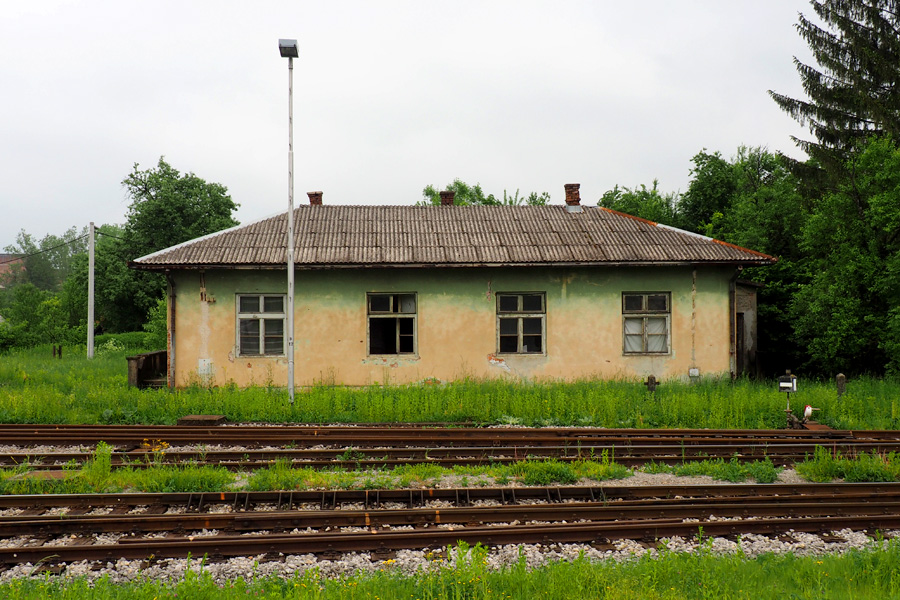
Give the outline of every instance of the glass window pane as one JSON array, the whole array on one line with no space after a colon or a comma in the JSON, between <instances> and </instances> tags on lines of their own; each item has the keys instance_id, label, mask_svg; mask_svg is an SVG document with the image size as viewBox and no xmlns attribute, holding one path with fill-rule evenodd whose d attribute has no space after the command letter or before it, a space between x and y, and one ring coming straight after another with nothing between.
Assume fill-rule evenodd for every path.
<instances>
[{"instance_id":1,"label":"glass window pane","mask_svg":"<svg viewBox=\"0 0 900 600\"><path fill-rule=\"evenodd\" d=\"M639 295L624 295L624 310L630 312L639 312L643 310L643 296Z\"/></svg>"},{"instance_id":2,"label":"glass window pane","mask_svg":"<svg viewBox=\"0 0 900 600\"><path fill-rule=\"evenodd\" d=\"M265 296L263 301L264 305L263 312L273 312L280 313L284 312L284 297L280 296Z\"/></svg>"},{"instance_id":3,"label":"glass window pane","mask_svg":"<svg viewBox=\"0 0 900 600\"><path fill-rule=\"evenodd\" d=\"M399 296L399 312L406 313L416 313L416 298L414 294L403 294Z\"/></svg>"},{"instance_id":4,"label":"glass window pane","mask_svg":"<svg viewBox=\"0 0 900 600\"><path fill-rule=\"evenodd\" d=\"M284 321L277 319L268 319L264 321L264 331L266 336L283 336L284 328Z\"/></svg>"},{"instance_id":5,"label":"glass window pane","mask_svg":"<svg viewBox=\"0 0 900 600\"><path fill-rule=\"evenodd\" d=\"M499 310L502 312L518 312L518 302L519 296L515 295L498 295L499 301Z\"/></svg>"},{"instance_id":6,"label":"glass window pane","mask_svg":"<svg viewBox=\"0 0 900 600\"><path fill-rule=\"evenodd\" d=\"M240 334L242 337L247 336L259 336L260 326L260 321L256 319L240 319Z\"/></svg>"},{"instance_id":7,"label":"glass window pane","mask_svg":"<svg viewBox=\"0 0 900 600\"><path fill-rule=\"evenodd\" d=\"M542 352L542 340L541 336L533 335L535 336L523 336L523 352L536 353Z\"/></svg>"},{"instance_id":8,"label":"glass window pane","mask_svg":"<svg viewBox=\"0 0 900 600\"><path fill-rule=\"evenodd\" d=\"M260 325L258 320L250 319L241 319L239 322L239 327L240 347L239 351L241 355L256 355L260 354L260 348L259 337Z\"/></svg>"},{"instance_id":9,"label":"glass window pane","mask_svg":"<svg viewBox=\"0 0 900 600\"><path fill-rule=\"evenodd\" d=\"M626 335L625 338L625 352L642 352L642 336Z\"/></svg>"},{"instance_id":10,"label":"glass window pane","mask_svg":"<svg viewBox=\"0 0 900 600\"><path fill-rule=\"evenodd\" d=\"M369 354L397 354L397 318L369 318L369 339L370 343Z\"/></svg>"},{"instance_id":11,"label":"glass window pane","mask_svg":"<svg viewBox=\"0 0 900 600\"><path fill-rule=\"evenodd\" d=\"M241 296L239 304L240 304L239 309L240 312L259 312L260 302L259 296Z\"/></svg>"},{"instance_id":12,"label":"glass window pane","mask_svg":"<svg viewBox=\"0 0 900 600\"><path fill-rule=\"evenodd\" d=\"M414 352L414 340L413 336L409 335L401 335L399 339L399 353L410 353Z\"/></svg>"},{"instance_id":13,"label":"glass window pane","mask_svg":"<svg viewBox=\"0 0 900 600\"><path fill-rule=\"evenodd\" d=\"M392 295L369 295L369 312L391 312L392 306Z\"/></svg>"},{"instance_id":14,"label":"glass window pane","mask_svg":"<svg viewBox=\"0 0 900 600\"><path fill-rule=\"evenodd\" d=\"M413 323L414 322L412 318L398 318L399 331L400 335L412 335L414 330Z\"/></svg>"},{"instance_id":15,"label":"glass window pane","mask_svg":"<svg viewBox=\"0 0 900 600\"><path fill-rule=\"evenodd\" d=\"M625 334L642 334L643 331L642 326L643 319L639 318L626 318L624 325Z\"/></svg>"},{"instance_id":16,"label":"glass window pane","mask_svg":"<svg viewBox=\"0 0 900 600\"><path fill-rule=\"evenodd\" d=\"M522 318L523 326L523 334L542 334L542 318Z\"/></svg>"},{"instance_id":17,"label":"glass window pane","mask_svg":"<svg viewBox=\"0 0 900 600\"><path fill-rule=\"evenodd\" d=\"M522 310L526 312L543 312L543 296L540 294L527 294L522 296Z\"/></svg>"},{"instance_id":18,"label":"glass window pane","mask_svg":"<svg viewBox=\"0 0 900 600\"><path fill-rule=\"evenodd\" d=\"M651 295L647 296L648 309L649 311L660 312L667 312L668 308L667 295L661 294Z\"/></svg>"},{"instance_id":19,"label":"glass window pane","mask_svg":"<svg viewBox=\"0 0 900 600\"><path fill-rule=\"evenodd\" d=\"M264 353L268 355L273 354L282 354L284 350L283 326L283 322L279 320L270 320L265 322Z\"/></svg>"},{"instance_id":20,"label":"glass window pane","mask_svg":"<svg viewBox=\"0 0 900 600\"><path fill-rule=\"evenodd\" d=\"M500 334L503 335L505 334L510 335L517 335L518 331L518 318L500 318Z\"/></svg>"},{"instance_id":21,"label":"glass window pane","mask_svg":"<svg viewBox=\"0 0 900 600\"><path fill-rule=\"evenodd\" d=\"M517 336L500 336L500 353L514 353L518 351L518 340Z\"/></svg>"},{"instance_id":22,"label":"glass window pane","mask_svg":"<svg viewBox=\"0 0 900 600\"><path fill-rule=\"evenodd\" d=\"M648 346L648 352L667 352L667 339L665 335L649 335L647 340Z\"/></svg>"},{"instance_id":23,"label":"glass window pane","mask_svg":"<svg viewBox=\"0 0 900 600\"><path fill-rule=\"evenodd\" d=\"M666 318L646 318L647 334L657 335L664 334L666 333Z\"/></svg>"}]
</instances>

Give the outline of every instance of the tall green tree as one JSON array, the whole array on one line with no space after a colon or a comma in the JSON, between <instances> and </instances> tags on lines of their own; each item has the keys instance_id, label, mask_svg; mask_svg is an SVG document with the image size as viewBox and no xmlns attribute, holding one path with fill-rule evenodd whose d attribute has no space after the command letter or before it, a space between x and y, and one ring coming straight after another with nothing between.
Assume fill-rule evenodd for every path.
<instances>
[{"instance_id":1,"label":"tall green tree","mask_svg":"<svg viewBox=\"0 0 900 600\"><path fill-rule=\"evenodd\" d=\"M716 214L723 214L727 212L737 191L736 173L733 165L723 158L719 152L709 153L704 149L691 159L694 165L691 170L692 178L685 193L679 198L677 209L679 227L689 231L709 234L708 228Z\"/></svg>"},{"instance_id":2,"label":"tall green tree","mask_svg":"<svg viewBox=\"0 0 900 600\"><path fill-rule=\"evenodd\" d=\"M98 228L95 251L95 314L101 329L108 332L139 331L160 298L164 297L165 281L161 275L128 269L128 262L144 255L239 224L231 215L237 207L223 185L206 181L192 173L182 174L161 157L156 167L142 170L137 163L122 183L131 201L124 226L105 225ZM87 254L80 254L73 262L71 276L67 278L60 296L60 308L72 327L86 325L88 265Z\"/></svg>"},{"instance_id":3,"label":"tall green tree","mask_svg":"<svg viewBox=\"0 0 900 600\"><path fill-rule=\"evenodd\" d=\"M119 308L114 312L110 312L105 326L112 331L127 331L140 330L150 310L163 295L165 284L163 277L155 273L127 269L128 261L191 239L219 231L239 224L232 216L238 205L232 200L224 185L206 181L192 173L182 174L161 157L156 167L142 170L135 164L132 171L122 182L130 201L122 236L112 248L117 259L109 266L113 276L107 291L107 302Z\"/></svg>"},{"instance_id":4,"label":"tall green tree","mask_svg":"<svg viewBox=\"0 0 900 600\"><path fill-rule=\"evenodd\" d=\"M798 338L808 346L811 366L824 373L900 373L900 147L889 137L871 140L843 164L843 170L848 174L837 190L823 196L803 231L803 249L810 255L812 278L808 285L802 286L794 298L792 311Z\"/></svg>"},{"instance_id":5,"label":"tall green tree","mask_svg":"<svg viewBox=\"0 0 900 600\"><path fill-rule=\"evenodd\" d=\"M812 51L818 66L807 65L793 58L808 99L796 99L770 90L769 94L779 106L800 123L808 126L816 140L792 139L813 159L834 174L840 174L849 151L871 135L890 134L897 140L900 133L900 4L895 0L811 0L812 8L822 23L821 27L801 14L796 28Z\"/></svg>"},{"instance_id":6,"label":"tall green tree","mask_svg":"<svg viewBox=\"0 0 900 600\"><path fill-rule=\"evenodd\" d=\"M135 164L132 172L121 182L131 202L128 208L123 235L123 250L129 255L129 260L204 235L234 226L239 223L231 216L238 206L231 198L226 187L218 183L207 182L193 173L182 174L161 157L156 167L142 170Z\"/></svg>"},{"instance_id":7,"label":"tall green tree","mask_svg":"<svg viewBox=\"0 0 900 600\"><path fill-rule=\"evenodd\" d=\"M480 184L470 185L457 178L445 187L445 191L454 191L454 205L466 206L471 205L486 205L490 206L509 205L546 205L550 199L549 193L543 192L539 194L535 192L520 196L519 189L513 194L508 194L506 190L503 191L503 197L499 199L492 194L485 194ZM440 190L431 184L423 188L423 200L418 203L421 205L440 205Z\"/></svg>"},{"instance_id":8,"label":"tall green tree","mask_svg":"<svg viewBox=\"0 0 900 600\"><path fill-rule=\"evenodd\" d=\"M639 187L631 188L617 186L603 194L597 205L652 221L673 226L677 225L676 205L679 197L674 193L663 194L659 191L658 180L654 180L650 188L643 184Z\"/></svg>"},{"instance_id":9,"label":"tall green tree","mask_svg":"<svg viewBox=\"0 0 900 600\"><path fill-rule=\"evenodd\" d=\"M734 157L727 162L729 174L727 178L732 194L724 203L723 212L715 212L705 228L706 234L721 240L778 257L779 261L774 265L746 269L741 277L764 285L758 292L758 318L759 356L762 369L770 375L783 372L785 368L796 369L807 362L806 348L798 342L794 329L794 320L791 312L793 297L809 280L809 262L802 246L802 234L811 210L799 191L798 180L788 167L784 158L761 148L740 147Z\"/></svg>"}]
</instances>

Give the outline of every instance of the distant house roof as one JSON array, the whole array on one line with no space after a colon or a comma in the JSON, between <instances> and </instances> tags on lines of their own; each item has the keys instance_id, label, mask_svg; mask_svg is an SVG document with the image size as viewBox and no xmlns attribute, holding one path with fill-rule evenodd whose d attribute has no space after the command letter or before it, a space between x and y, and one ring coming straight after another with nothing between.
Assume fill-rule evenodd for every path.
<instances>
[{"instance_id":1,"label":"distant house roof","mask_svg":"<svg viewBox=\"0 0 900 600\"><path fill-rule=\"evenodd\" d=\"M19 254L14 254L0 253L0 277L13 271L14 268L24 269L24 258Z\"/></svg>"},{"instance_id":2,"label":"distant house roof","mask_svg":"<svg viewBox=\"0 0 900 600\"><path fill-rule=\"evenodd\" d=\"M777 259L754 251L600 207L552 205L542 206L370 206L306 205L294 209L295 239L295 265L297 269L334 268L443 266L452 267L485 266L528 266L720 264L761 265L774 263ZM286 213L192 240L131 261L132 268L152 270L220 268L284 268L285 259Z\"/></svg>"}]
</instances>

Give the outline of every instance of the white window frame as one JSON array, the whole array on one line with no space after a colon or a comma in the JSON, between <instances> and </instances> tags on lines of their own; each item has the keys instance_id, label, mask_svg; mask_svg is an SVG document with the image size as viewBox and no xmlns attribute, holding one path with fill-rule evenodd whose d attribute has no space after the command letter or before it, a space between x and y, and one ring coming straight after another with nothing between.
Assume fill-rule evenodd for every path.
<instances>
[{"instance_id":1,"label":"white window frame","mask_svg":"<svg viewBox=\"0 0 900 600\"><path fill-rule=\"evenodd\" d=\"M671 353L671 292L622 292L622 307L623 355L667 355ZM651 344L651 338L665 336L665 348L661 350L650 350ZM651 321L660 320L664 320L664 333L660 334L652 332L650 327ZM626 297L641 297L641 309L626 307ZM650 306L650 297L665 297L665 309ZM640 336L641 344L641 350L628 350L629 344L629 338L634 339ZM638 331L634 331L637 324Z\"/></svg>"},{"instance_id":2,"label":"white window frame","mask_svg":"<svg viewBox=\"0 0 900 600\"><path fill-rule=\"evenodd\" d=\"M417 331L418 301L417 292L367 292L366 297L366 318L367 340L366 348L368 356L418 356L418 336ZM396 353L372 353L372 344L371 327L373 319L396 319L395 342ZM372 305L372 300L379 297L389 297L389 309L385 311L373 310ZM412 334L401 334L400 319L412 319ZM402 301L404 296L411 296L415 309L411 312L403 310ZM401 337L412 337L412 351L401 351Z\"/></svg>"},{"instance_id":3,"label":"white window frame","mask_svg":"<svg viewBox=\"0 0 900 600\"><path fill-rule=\"evenodd\" d=\"M547 309L546 292L531 291L533 292L496 292L496 335L497 353L505 355L546 356L547 352L547 334L546 319ZM525 345L524 338L535 334L531 333L527 334L524 331L524 320L529 319L540 318L541 328L540 334L541 346L541 351L527 351L523 349ZM517 330L517 351L501 351L501 337L512 337L508 334L501 335L501 320L516 320ZM523 306L523 296L539 296L541 300L541 306L539 310L525 310ZM505 297L517 297L517 307L515 311L501 309L501 300Z\"/></svg>"},{"instance_id":4,"label":"white window frame","mask_svg":"<svg viewBox=\"0 0 900 600\"><path fill-rule=\"evenodd\" d=\"M242 357L281 357L286 356L286 313L284 309L286 305L286 294L268 293L238 293L235 300L236 320L236 355ZM241 321L259 321L259 353L244 353L241 341ZM265 336L265 321L282 321L282 342L280 352L266 353ZM259 298L259 311L241 311L241 299L253 297ZM278 312L272 311L265 311L265 298L276 298L280 298L282 302L282 311Z\"/></svg>"}]
</instances>

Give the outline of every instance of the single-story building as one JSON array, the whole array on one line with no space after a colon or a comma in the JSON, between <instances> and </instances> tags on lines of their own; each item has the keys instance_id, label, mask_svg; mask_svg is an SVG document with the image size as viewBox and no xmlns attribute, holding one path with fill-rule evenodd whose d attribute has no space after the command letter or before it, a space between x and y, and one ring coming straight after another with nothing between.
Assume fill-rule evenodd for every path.
<instances>
[{"instance_id":1,"label":"single-story building","mask_svg":"<svg viewBox=\"0 0 900 600\"><path fill-rule=\"evenodd\" d=\"M679 378L735 375L748 342L738 308L754 305L743 297L754 290L746 287L738 303L737 282L744 266L768 265L774 257L600 207L580 205L579 184L568 184L565 206L454 206L446 193L440 206L323 206L321 192L310 193L311 204L294 208L295 319L294 344L295 384L301 386L320 384L362 385L470 378L574 379L583 378ZM191 384L283 385L287 378L286 213L209 235L136 259L129 266L164 273L168 283L168 375L170 387Z\"/></svg>"}]
</instances>

